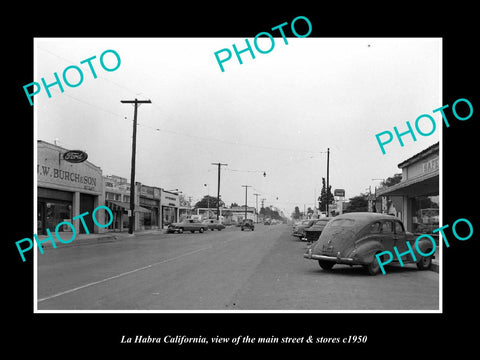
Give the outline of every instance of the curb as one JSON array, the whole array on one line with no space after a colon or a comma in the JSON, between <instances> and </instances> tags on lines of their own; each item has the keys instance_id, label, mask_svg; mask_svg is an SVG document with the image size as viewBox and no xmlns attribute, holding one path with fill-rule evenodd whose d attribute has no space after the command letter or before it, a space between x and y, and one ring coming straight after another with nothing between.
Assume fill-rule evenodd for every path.
<instances>
[{"instance_id":1,"label":"curb","mask_svg":"<svg viewBox=\"0 0 480 360\"><path fill-rule=\"evenodd\" d=\"M55 239L56 248L61 248L77 246L88 245L93 245L112 242L120 241L133 238L138 236L155 234L160 235L165 233L163 229L148 231L138 232L131 235L127 233L115 233L91 234L82 234L80 238L78 237L68 243L63 243ZM51 240L42 244L41 245L42 249L54 249ZM42 240L46 238L46 236L43 236L38 239Z\"/></svg>"}]
</instances>

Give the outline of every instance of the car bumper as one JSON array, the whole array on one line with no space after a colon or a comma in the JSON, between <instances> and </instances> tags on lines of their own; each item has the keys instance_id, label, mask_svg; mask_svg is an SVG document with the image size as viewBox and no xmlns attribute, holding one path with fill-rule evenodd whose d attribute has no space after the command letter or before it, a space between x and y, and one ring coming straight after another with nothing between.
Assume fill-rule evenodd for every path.
<instances>
[{"instance_id":1,"label":"car bumper","mask_svg":"<svg viewBox=\"0 0 480 360\"><path fill-rule=\"evenodd\" d=\"M308 249L308 251L304 254L304 258L310 259L313 260L318 260L331 261L336 263L347 264L360 264L356 260L352 258L342 257L341 258L340 253L337 253L337 256L329 256L325 255L313 254L313 253L312 249Z\"/></svg>"}]
</instances>

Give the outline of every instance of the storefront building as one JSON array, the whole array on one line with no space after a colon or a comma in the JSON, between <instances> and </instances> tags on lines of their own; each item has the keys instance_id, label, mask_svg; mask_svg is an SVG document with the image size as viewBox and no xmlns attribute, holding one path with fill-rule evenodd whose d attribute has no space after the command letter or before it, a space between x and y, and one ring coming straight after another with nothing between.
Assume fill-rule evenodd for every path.
<instances>
[{"instance_id":1,"label":"storefront building","mask_svg":"<svg viewBox=\"0 0 480 360\"><path fill-rule=\"evenodd\" d=\"M440 207L439 198L439 142L397 165L402 171L402 181L390 187L377 190L376 195L377 199L376 206L377 212L388 213L400 218L406 226L406 230L416 234L432 234L432 231L439 227L439 211Z\"/></svg>"},{"instance_id":2,"label":"storefront building","mask_svg":"<svg viewBox=\"0 0 480 360\"><path fill-rule=\"evenodd\" d=\"M136 217L137 227L142 230L158 229L160 225L161 221L160 215L160 188L143 185L140 183L136 183L136 194L138 194L138 202L142 211L140 211Z\"/></svg>"},{"instance_id":3,"label":"storefront building","mask_svg":"<svg viewBox=\"0 0 480 360\"><path fill-rule=\"evenodd\" d=\"M166 191L160 188L160 203L161 209L160 216L161 218L160 225L162 229L172 223L179 221L180 216L179 212L180 204L179 194L175 192Z\"/></svg>"},{"instance_id":4,"label":"storefront building","mask_svg":"<svg viewBox=\"0 0 480 360\"><path fill-rule=\"evenodd\" d=\"M96 207L104 204L104 196L102 170L88 161L80 159L76 156L71 156L72 151L38 139L37 144L37 234L46 234L46 228L53 232L59 223L67 221L73 224L77 233L86 233L84 226L80 223L81 219L71 220L77 216L87 211L91 215ZM95 224L91 216L84 216L85 225L90 233L99 233L105 230ZM95 217L100 224L105 223L105 211L97 211ZM59 232L72 230L68 225L58 229ZM84 152L74 152L85 154Z\"/></svg>"},{"instance_id":5,"label":"storefront building","mask_svg":"<svg viewBox=\"0 0 480 360\"><path fill-rule=\"evenodd\" d=\"M130 199L130 185L125 178L114 175L108 175L103 177L105 193L105 205L113 212L113 223L107 228L112 231L128 231L129 227ZM153 229L158 228L159 218L159 190L161 189L146 186L136 181L134 206L135 218L135 222L134 231Z\"/></svg>"}]
</instances>

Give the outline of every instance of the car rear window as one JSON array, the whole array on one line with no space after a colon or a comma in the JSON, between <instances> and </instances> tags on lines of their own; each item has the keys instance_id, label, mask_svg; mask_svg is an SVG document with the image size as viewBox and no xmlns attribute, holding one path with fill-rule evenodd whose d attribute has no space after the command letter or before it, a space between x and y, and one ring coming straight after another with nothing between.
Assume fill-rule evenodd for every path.
<instances>
[{"instance_id":1,"label":"car rear window","mask_svg":"<svg viewBox=\"0 0 480 360\"><path fill-rule=\"evenodd\" d=\"M335 219L337 220L333 220L329 225L331 227L338 227L349 226L353 226L355 222L355 220L351 219Z\"/></svg>"}]
</instances>

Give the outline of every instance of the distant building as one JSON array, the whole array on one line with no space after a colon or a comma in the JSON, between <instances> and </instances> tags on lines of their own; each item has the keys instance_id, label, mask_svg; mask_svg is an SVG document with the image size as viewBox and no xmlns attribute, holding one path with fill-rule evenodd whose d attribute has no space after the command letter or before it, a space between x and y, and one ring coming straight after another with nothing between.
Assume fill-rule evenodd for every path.
<instances>
[{"instance_id":1,"label":"distant building","mask_svg":"<svg viewBox=\"0 0 480 360\"><path fill-rule=\"evenodd\" d=\"M228 214L228 218L226 215L226 221L230 220L230 222L234 222L238 223L244 220L245 218L245 206L238 206L234 207L229 208L231 209L226 209L226 214ZM256 211L255 207L248 207L247 205L246 218L250 219L257 223L258 217L258 215Z\"/></svg>"}]
</instances>

